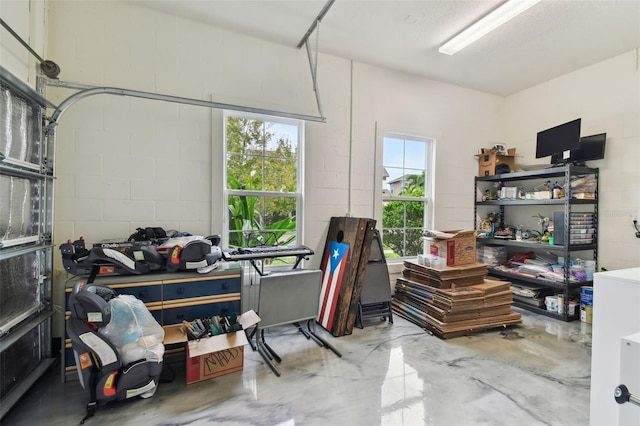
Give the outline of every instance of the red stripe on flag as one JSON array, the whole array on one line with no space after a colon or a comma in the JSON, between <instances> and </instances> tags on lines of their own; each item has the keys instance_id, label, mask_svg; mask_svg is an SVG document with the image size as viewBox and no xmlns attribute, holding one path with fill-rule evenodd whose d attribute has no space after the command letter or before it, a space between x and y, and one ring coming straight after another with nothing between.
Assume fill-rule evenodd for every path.
<instances>
[{"instance_id":1,"label":"red stripe on flag","mask_svg":"<svg viewBox=\"0 0 640 426\"><path fill-rule=\"evenodd\" d=\"M330 330L332 330L333 323L339 295L341 287L342 276L343 266L343 258L339 264L339 273L336 279L336 276L332 276L332 283L334 283L332 287L335 287L329 315L328 322L331 326Z\"/></svg>"},{"instance_id":2,"label":"red stripe on flag","mask_svg":"<svg viewBox=\"0 0 640 426\"><path fill-rule=\"evenodd\" d=\"M331 261L329 256L326 257L327 260L324 271L325 271L325 275L323 278L323 284L321 292L323 292L323 299L321 302L321 308L319 318L321 324L324 324L325 314L324 314L328 301L328 296L330 292L330 287L331 275L330 267ZM329 251L329 249L326 250Z\"/></svg>"}]
</instances>

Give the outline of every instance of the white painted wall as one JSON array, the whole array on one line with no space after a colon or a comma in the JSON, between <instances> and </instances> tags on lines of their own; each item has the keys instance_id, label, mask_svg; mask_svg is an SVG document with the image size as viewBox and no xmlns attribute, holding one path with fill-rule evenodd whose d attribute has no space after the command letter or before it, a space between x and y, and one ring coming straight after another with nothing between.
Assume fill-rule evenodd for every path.
<instances>
[{"instance_id":1,"label":"white painted wall","mask_svg":"<svg viewBox=\"0 0 640 426\"><path fill-rule=\"evenodd\" d=\"M587 163L600 169L599 204L599 266L612 270L640 266L640 239L636 238L631 217L640 217L640 77L638 52L631 51L621 55L544 83L506 98L502 114L508 146L516 146L520 164L535 164L536 132L581 117L582 136L607 132L605 159ZM537 160L548 163L550 158Z\"/></svg>"},{"instance_id":2,"label":"white painted wall","mask_svg":"<svg viewBox=\"0 0 640 426\"><path fill-rule=\"evenodd\" d=\"M46 29L46 15L45 0L3 0L0 6L0 15L5 23L43 59L50 59L45 56L47 46ZM39 61L12 35L4 27L0 27L0 64L14 75L35 88L35 83L39 70Z\"/></svg>"},{"instance_id":3,"label":"white painted wall","mask_svg":"<svg viewBox=\"0 0 640 426\"><path fill-rule=\"evenodd\" d=\"M217 111L142 100L102 95L80 101L63 114L57 134L56 244L81 235L89 242L131 234L137 226L154 225L202 234L217 233L223 206L218 176L222 166L221 114ZM459 157L458 152L474 153L478 147L495 142L501 127L499 97L394 72L326 55L320 55L318 74L325 123L306 123L305 206L305 243L321 253L330 217L348 214L379 218L380 211L374 198L379 187L374 180L376 122L387 130L437 138L437 205L435 226L442 228L468 228L473 226L472 200L469 195L475 170L474 156ZM95 85L112 86L312 115L317 115L306 52L127 4L108 2L52 2L50 54L61 65L61 80ZM49 88L48 95L58 102L73 92L66 89ZM313 257L312 264L319 264L320 256ZM211 214L217 219L210 225Z\"/></svg>"}]
</instances>

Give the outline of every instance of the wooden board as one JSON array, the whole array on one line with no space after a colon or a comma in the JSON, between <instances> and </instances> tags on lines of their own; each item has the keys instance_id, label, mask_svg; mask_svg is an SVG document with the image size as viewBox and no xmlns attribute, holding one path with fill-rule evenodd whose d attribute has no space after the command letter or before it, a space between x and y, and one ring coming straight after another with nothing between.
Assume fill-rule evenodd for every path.
<instances>
[{"instance_id":1,"label":"wooden board","mask_svg":"<svg viewBox=\"0 0 640 426\"><path fill-rule=\"evenodd\" d=\"M318 323L334 336L338 337L352 332L358 310L358 302L360 297L376 221L372 219L344 217L331 217L321 264L322 273L322 283L320 307Z\"/></svg>"}]
</instances>

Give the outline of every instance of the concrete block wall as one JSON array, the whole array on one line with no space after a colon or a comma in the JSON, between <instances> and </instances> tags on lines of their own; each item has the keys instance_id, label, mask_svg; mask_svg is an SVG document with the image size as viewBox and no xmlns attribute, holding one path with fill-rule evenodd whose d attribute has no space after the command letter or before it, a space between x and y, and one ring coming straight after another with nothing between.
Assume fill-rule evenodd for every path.
<instances>
[{"instance_id":1,"label":"concrete block wall","mask_svg":"<svg viewBox=\"0 0 640 426\"><path fill-rule=\"evenodd\" d=\"M136 227L152 225L204 234L221 232L219 225L225 204L221 197L222 113L194 107L107 95L84 99L65 111L58 128L57 147L56 243L82 235L88 241L130 235ZM471 196L446 196L463 181L470 188L475 171L474 150L493 141L501 131L499 97L378 68L327 55L319 55L319 86L326 123L309 122L305 123L305 243L321 254L330 217L345 215L380 218L381 211L374 176L376 164L376 123L385 123L387 130L435 138L439 163L436 172L442 209L437 206L432 226L446 228L470 228L473 224ZM312 115L318 115L305 51L175 17L123 2L52 3L50 7L51 53L60 63L62 80L100 86L112 86ZM73 93L66 89L50 88L49 93L58 102ZM468 156L447 160L447 152L470 152ZM320 256L313 256L310 267L319 266Z\"/></svg>"}]
</instances>

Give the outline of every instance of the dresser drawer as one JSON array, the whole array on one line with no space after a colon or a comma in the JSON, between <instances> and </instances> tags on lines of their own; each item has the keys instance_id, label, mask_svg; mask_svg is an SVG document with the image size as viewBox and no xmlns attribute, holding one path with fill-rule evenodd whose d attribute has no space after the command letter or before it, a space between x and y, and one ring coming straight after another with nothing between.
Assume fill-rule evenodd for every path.
<instances>
[{"instance_id":1,"label":"dresser drawer","mask_svg":"<svg viewBox=\"0 0 640 426\"><path fill-rule=\"evenodd\" d=\"M183 281L172 283L165 282L163 289L163 301L199 297L217 295L232 293L240 293L241 287L241 282L240 278L224 278L214 279L208 278L200 280Z\"/></svg>"},{"instance_id":2,"label":"dresser drawer","mask_svg":"<svg viewBox=\"0 0 640 426\"><path fill-rule=\"evenodd\" d=\"M122 294L131 295L142 301L146 304L152 302L158 302L162 301L162 285L146 285L142 286L138 285L109 285L110 288L114 289L117 293Z\"/></svg>"},{"instance_id":3,"label":"dresser drawer","mask_svg":"<svg viewBox=\"0 0 640 426\"><path fill-rule=\"evenodd\" d=\"M69 338L65 345L64 352L65 350L65 368L72 367L76 366L75 361L74 353L72 348L70 339Z\"/></svg>"},{"instance_id":4,"label":"dresser drawer","mask_svg":"<svg viewBox=\"0 0 640 426\"><path fill-rule=\"evenodd\" d=\"M145 285L131 284L99 284L114 289L119 294L131 295L144 302L145 304L155 302L162 302L162 286L160 282L156 283L150 283ZM71 288L65 288L65 306L69 307L69 298L73 289Z\"/></svg>"},{"instance_id":5,"label":"dresser drawer","mask_svg":"<svg viewBox=\"0 0 640 426\"><path fill-rule=\"evenodd\" d=\"M240 300L235 301L200 304L172 308L168 308L163 309L163 320L162 325L167 325L176 324L185 321L192 321L196 319L208 318L216 315L225 316L235 313L240 314L241 305Z\"/></svg>"}]
</instances>

